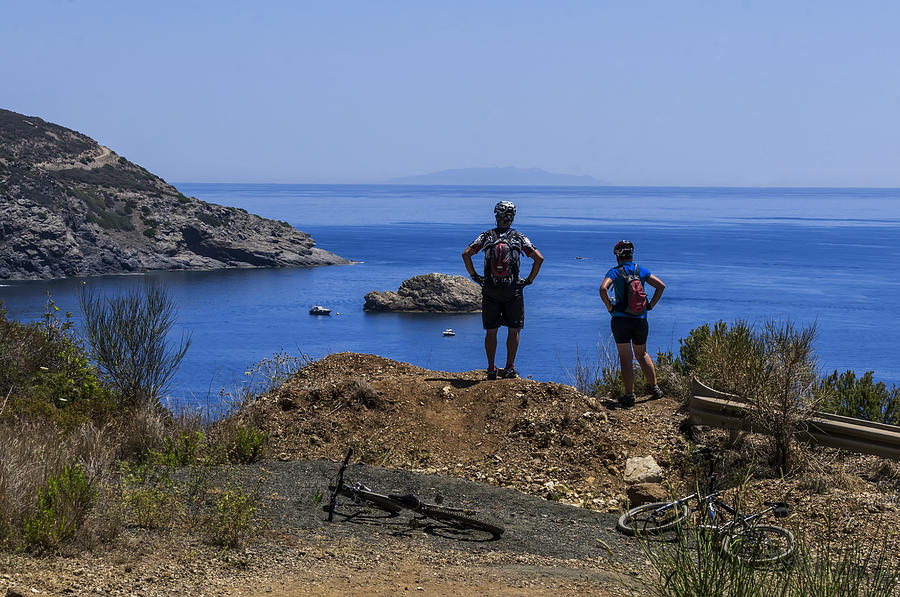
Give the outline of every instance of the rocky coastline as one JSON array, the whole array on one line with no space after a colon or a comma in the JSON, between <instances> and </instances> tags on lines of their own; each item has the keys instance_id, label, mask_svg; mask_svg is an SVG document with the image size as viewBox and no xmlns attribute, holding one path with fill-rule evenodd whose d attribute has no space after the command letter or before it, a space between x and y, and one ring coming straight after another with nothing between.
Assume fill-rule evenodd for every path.
<instances>
[{"instance_id":1,"label":"rocky coastline","mask_svg":"<svg viewBox=\"0 0 900 597\"><path fill-rule=\"evenodd\" d=\"M310 266L346 264L350 261L316 247L314 239L289 224L256 216L241 209L212 204L185 195L158 177L83 134L38 118L0 109L0 250L0 279L47 279L161 270L195 270Z\"/></svg>"}]
</instances>

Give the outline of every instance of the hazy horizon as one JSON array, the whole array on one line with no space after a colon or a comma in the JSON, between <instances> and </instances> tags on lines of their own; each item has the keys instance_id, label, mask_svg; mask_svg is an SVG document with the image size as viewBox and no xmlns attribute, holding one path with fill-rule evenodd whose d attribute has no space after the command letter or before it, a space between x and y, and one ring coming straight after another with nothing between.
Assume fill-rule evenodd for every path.
<instances>
[{"instance_id":1,"label":"hazy horizon","mask_svg":"<svg viewBox=\"0 0 900 597\"><path fill-rule=\"evenodd\" d=\"M465 168L537 168L553 173L592 177L614 186L898 188L900 180L900 64L894 23L900 22L900 4L870 0L851 5L829 0L814 5L760 1L618 3L599 1L455 3L386 2L302 3L279 0L254 5L234 2L105 3L98 0L9 1L0 24L0 47L9 58L2 66L2 107L78 130L167 180L198 182L316 184L383 184L390 179Z\"/></svg>"}]
</instances>

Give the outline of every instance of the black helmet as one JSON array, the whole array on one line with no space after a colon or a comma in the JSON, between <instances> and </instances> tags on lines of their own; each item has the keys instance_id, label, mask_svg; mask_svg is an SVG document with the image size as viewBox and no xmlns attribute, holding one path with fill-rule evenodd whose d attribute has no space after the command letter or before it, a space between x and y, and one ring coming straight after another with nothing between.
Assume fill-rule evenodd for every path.
<instances>
[{"instance_id":1,"label":"black helmet","mask_svg":"<svg viewBox=\"0 0 900 597\"><path fill-rule=\"evenodd\" d=\"M631 241L627 240L620 240L614 247L614 255L621 258L633 256L634 250L634 245Z\"/></svg>"},{"instance_id":2,"label":"black helmet","mask_svg":"<svg viewBox=\"0 0 900 597\"><path fill-rule=\"evenodd\" d=\"M516 209L514 204L509 201L499 201L494 208L494 212L497 222L509 225L511 224L516 214Z\"/></svg>"}]
</instances>

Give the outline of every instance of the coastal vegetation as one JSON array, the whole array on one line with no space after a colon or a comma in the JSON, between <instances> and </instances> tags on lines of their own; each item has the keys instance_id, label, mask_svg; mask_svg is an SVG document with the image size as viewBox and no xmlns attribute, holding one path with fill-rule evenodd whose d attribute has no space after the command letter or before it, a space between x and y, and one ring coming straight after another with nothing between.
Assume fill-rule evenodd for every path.
<instances>
[{"instance_id":1,"label":"coastal vegetation","mask_svg":"<svg viewBox=\"0 0 900 597\"><path fill-rule=\"evenodd\" d=\"M123 296L103 297L84 292L81 300L86 322L84 343L74 329L71 314L62 315L50 296L40 322L27 324L9 320L0 308L0 549L49 551L91 547L115 538L125 523L144 528L162 528L177 524L198 529L213 542L234 547L265 525L265 520L259 510L259 482L240 480L230 472L227 465L254 462L263 456L267 435L251 423L227 416L213 420L194 410L165 408L162 400L171 378L189 347L189 337L171 347L168 336L175 317L175 305L164 287L150 283Z\"/></svg>"},{"instance_id":2,"label":"coastal vegetation","mask_svg":"<svg viewBox=\"0 0 900 597\"><path fill-rule=\"evenodd\" d=\"M265 473L247 475L240 466L277 453L290 441L345 442L334 415L353 421L393 417L392 409L408 410L409 396L390 394L380 380L403 373L419 375L417 368L372 357L373 376L363 376L359 367L334 366L341 382L314 372L329 367L304 355L277 354L247 370L247 383L218 397L229 406L217 416L163 403L169 384L191 343L170 338L177 311L166 288L151 284L113 298L82 292L83 334L76 333L70 314L61 314L49 295L41 321L27 324L9 320L0 310L0 548L7 551L70 552L115 542L124 529L145 529L157 533L193 533L211 545L239 547L267 528ZM686 397L690 376L749 399L758 417L782 421L759 438L713 433L710 442L741 454L735 465L740 478L811 478L810 453L791 433L809 407L894 422L897 390L876 382L871 373L818 376L814 351L815 328L769 321L757 327L740 322L701 325L680 341L678 354L657 354L659 380L669 396ZM638 543L650 567L641 578L648 595L726 594L742 586L745 594L761 594L775 586L783 596L848 587L860 594L884 594L897 585L896 567L880 536L851 548L827 533L797 533L801 545L792 567L756 572L725 559L702 538L685 535L672 544ZM436 400L450 409L465 391L510 390L506 404L514 419L492 410L494 423L510 422L501 437L526 446L533 472L559 470L543 455L563 450L588 456L581 439L608 427L611 418L601 405L621 389L616 366L600 357L595 363L580 358L575 369L582 407L573 407L566 387L523 380L507 380L489 387L467 380L438 379L422 370L423 383L440 384L434 399L424 385L415 400ZM391 467L404 458L414 469L430 466L439 455L414 429L400 429L405 443L390 440L383 424L359 449L365 458ZM480 460L478 475L489 484L503 484L503 475L492 467L507 461L515 450ZM690 452L699 444L690 438L683 440L685 454L669 454L669 465L679 477L691 477ZM543 495L556 502L568 494L564 483L542 481ZM277 426L272 412L315 428L315 434ZM610 447L619 455L621 441ZM601 454L598 443L589 454Z\"/></svg>"},{"instance_id":3,"label":"coastal vegetation","mask_svg":"<svg viewBox=\"0 0 900 597\"><path fill-rule=\"evenodd\" d=\"M724 321L700 325L679 341L679 353L659 352L656 356L658 383L667 395L687 401L693 377L711 387L733 395L750 406L753 427L765 435L770 443L767 459L777 474L790 474L794 468L795 453L803 447L797 444L796 433L816 410L850 417L896 425L900 424L900 388L875 381L872 370L858 378L853 371L835 372L824 376L820 374L815 353L816 325L799 327L793 322L765 321L756 326L740 319L729 324ZM594 396L618 396L624 391L617 360L610 347L601 345L596 359L578 357L571 375L577 388ZM637 387L648 385L640 369L635 367L634 373Z\"/></svg>"}]
</instances>

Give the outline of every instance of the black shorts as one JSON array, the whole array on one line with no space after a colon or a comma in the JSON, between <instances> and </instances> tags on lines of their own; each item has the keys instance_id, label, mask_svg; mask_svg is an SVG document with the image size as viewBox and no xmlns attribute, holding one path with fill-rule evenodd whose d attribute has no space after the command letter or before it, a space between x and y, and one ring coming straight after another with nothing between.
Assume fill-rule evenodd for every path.
<instances>
[{"instance_id":1,"label":"black shorts","mask_svg":"<svg viewBox=\"0 0 900 597\"><path fill-rule=\"evenodd\" d=\"M524 324L524 298L520 292L517 296L501 297L492 297L485 295L482 296L482 319L484 329L493 329L498 328L502 325L512 328L523 328Z\"/></svg>"},{"instance_id":2,"label":"black shorts","mask_svg":"<svg viewBox=\"0 0 900 597\"><path fill-rule=\"evenodd\" d=\"M631 343L638 345L645 345L647 341L649 329L647 319L631 317L611 317L611 328L616 344Z\"/></svg>"}]
</instances>

